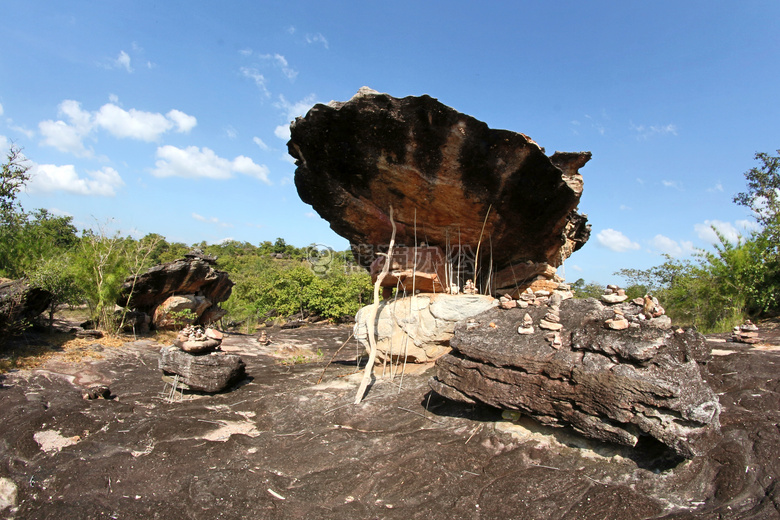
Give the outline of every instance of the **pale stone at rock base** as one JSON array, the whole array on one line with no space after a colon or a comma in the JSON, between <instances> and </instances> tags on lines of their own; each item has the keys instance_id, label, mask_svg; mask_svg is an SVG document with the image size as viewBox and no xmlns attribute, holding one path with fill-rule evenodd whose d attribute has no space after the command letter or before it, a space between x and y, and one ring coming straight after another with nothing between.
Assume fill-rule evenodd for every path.
<instances>
[{"instance_id":1,"label":"pale stone at rock base","mask_svg":"<svg viewBox=\"0 0 780 520\"><path fill-rule=\"evenodd\" d=\"M628 328L630 324L625 318L621 319L615 318L606 320L605 324L611 329L616 330L624 330Z\"/></svg>"},{"instance_id":2,"label":"pale stone at rock base","mask_svg":"<svg viewBox=\"0 0 780 520\"><path fill-rule=\"evenodd\" d=\"M201 355L195 355L187 353L175 346L161 348L159 360L159 367L164 373L179 374L181 382L187 385L190 389L207 392L220 392L245 376L245 365L239 356L222 352L217 352Z\"/></svg>"},{"instance_id":3,"label":"pale stone at rock base","mask_svg":"<svg viewBox=\"0 0 780 520\"><path fill-rule=\"evenodd\" d=\"M561 330L563 327L561 323L555 323L547 321L543 319L539 321L539 328L548 330L557 331Z\"/></svg>"},{"instance_id":4,"label":"pale stone at rock base","mask_svg":"<svg viewBox=\"0 0 780 520\"><path fill-rule=\"evenodd\" d=\"M600 296L604 302L612 304L624 302L627 298L627 295L609 294L604 294Z\"/></svg>"},{"instance_id":5,"label":"pale stone at rock base","mask_svg":"<svg viewBox=\"0 0 780 520\"><path fill-rule=\"evenodd\" d=\"M481 313L500 304L498 300L486 295L453 295L442 293L436 294L424 294L380 302L376 322L377 356L379 361L392 358L421 363L433 361L449 351L449 342L456 324ZM366 319L371 306L366 306L356 313L354 331L358 343L368 351L369 347L367 333Z\"/></svg>"}]
</instances>

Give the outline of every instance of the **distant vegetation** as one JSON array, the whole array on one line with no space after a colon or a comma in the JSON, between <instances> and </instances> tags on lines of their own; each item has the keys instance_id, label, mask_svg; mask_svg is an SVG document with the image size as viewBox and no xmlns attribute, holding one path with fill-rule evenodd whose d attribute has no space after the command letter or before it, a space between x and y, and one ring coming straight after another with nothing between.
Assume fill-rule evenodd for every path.
<instances>
[{"instance_id":1,"label":"distant vegetation","mask_svg":"<svg viewBox=\"0 0 780 520\"><path fill-rule=\"evenodd\" d=\"M742 238L736 243L731 243L717 229L713 228L719 239L714 251L698 250L691 259L677 259L667 256L662 264L645 270L623 269L615 273L630 282L627 292L632 297L648 292L657 297L675 324L695 326L702 332L724 332L748 318L753 319L780 314L780 157L758 152L755 157L759 164L745 173L747 190L734 196L734 202L751 210L759 229ZM581 295L599 297L602 287L595 283L585 284L584 280L578 280L574 285Z\"/></svg>"},{"instance_id":2,"label":"distant vegetation","mask_svg":"<svg viewBox=\"0 0 780 520\"><path fill-rule=\"evenodd\" d=\"M91 318L104 330L117 331L120 319L113 310L121 284L127 276L137 274L154 265L182 258L193 246L169 242L159 234L150 234L138 240L112 233L103 225L78 232L70 217L54 215L44 210L24 211L16 197L30 177L19 147L10 147L0 177L0 277L25 278L55 295L51 313L59 304L87 304ZM627 292L631 298L650 292L658 298L676 324L696 326L704 332L725 330L745 319L775 314L780 310L780 158L761 153L755 155L760 165L746 172L747 190L734 196L734 202L751 210L761 228L732 245L719 233L720 243L713 252L701 250L691 259L678 260L668 256L663 264L646 270L624 269L616 273L630 282ZM315 248L296 248L281 238L256 245L233 241L215 245L193 244L208 254L218 256L218 268L227 271L235 284L231 298L221 305L228 313L224 321L250 329L271 317L314 314L333 320L352 315L370 300L372 291L369 274L353 265L349 251L324 255ZM572 284L579 297L601 295L604 286L579 279Z\"/></svg>"}]
</instances>

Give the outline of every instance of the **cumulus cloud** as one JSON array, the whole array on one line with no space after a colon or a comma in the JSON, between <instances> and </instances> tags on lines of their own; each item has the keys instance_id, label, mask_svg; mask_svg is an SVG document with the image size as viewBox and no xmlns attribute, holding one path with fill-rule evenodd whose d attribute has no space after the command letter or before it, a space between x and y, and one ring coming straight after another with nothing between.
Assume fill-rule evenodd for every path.
<instances>
[{"instance_id":1,"label":"cumulus cloud","mask_svg":"<svg viewBox=\"0 0 780 520\"><path fill-rule=\"evenodd\" d=\"M158 159L155 164L152 174L158 177L171 177L225 179L232 178L234 172L239 173L253 177L265 183L270 184L268 177L269 171L268 166L256 164L250 157L238 156L232 161L218 156L214 151L206 147L200 148L192 146L183 149L169 145L158 147L156 155Z\"/></svg>"},{"instance_id":2,"label":"cumulus cloud","mask_svg":"<svg viewBox=\"0 0 780 520\"><path fill-rule=\"evenodd\" d=\"M87 171L85 176L80 176L73 165L65 165L59 166L51 164L36 164L30 169L31 179L28 185L28 190L32 193L49 193L60 191L79 195L96 196L116 196L116 190L125 184L118 172L109 166L96 171Z\"/></svg>"},{"instance_id":3,"label":"cumulus cloud","mask_svg":"<svg viewBox=\"0 0 780 520\"><path fill-rule=\"evenodd\" d=\"M694 225L694 229L700 239L714 244L719 242L716 230L728 241L732 243L737 243L741 237L740 233L734 225L728 222L724 222L717 220L705 220L704 223L698 223Z\"/></svg>"},{"instance_id":4,"label":"cumulus cloud","mask_svg":"<svg viewBox=\"0 0 780 520\"><path fill-rule=\"evenodd\" d=\"M166 114L166 117L174 123L177 127L176 131L180 133L189 133L191 129L197 125L197 119L193 116L191 116L179 110L173 109Z\"/></svg>"},{"instance_id":5,"label":"cumulus cloud","mask_svg":"<svg viewBox=\"0 0 780 520\"><path fill-rule=\"evenodd\" d=\"M59 115L68 120L46 120L39 123L39 129L43 137L42 144L54 147L61 151L81 156L92 156L92 150L85 147L83 140L97 129L104 129L116 137L135 139L150 142L158 140L162 134L174 128L176 132L188 133L197 123L196 118L176 109L169 111L166 115L132 109L126 110L113 103L104 104L97 112L90 112L82 109L79 102L72 100L64 100L59 107Z\"/></svg>"},{"instance_id":6,"label":"cumulus cloud","mask_svg":"<svg viewBox=\"0 0 780 520\"><path fill-rule=\"evenodd\" d=\"M129 55L123 50L122 50L114 61L113 63L115 68L123 68L129 73L133 72L131 65L131 59Z\"/></svg>"},{"instance_id":7,"label":"cumulus cloud","mask_svg":"<svg viewBox=\"0 0 780 520\"><path fill-rule=\"evenodd\" d=\"M747 220L737 220L734 224L717 220L706 220L702 223L698 223L694 225L694 229L699 238L710 243L715 244L720 242L715 230L717 230L729 243L736 244L741 240L743 233L749 233L760 228L755 222Z\"/></svg>"},{"instance_id":8,"label":"cumulus cloud","mask_svg":"<svg viewBox=\"0 0 780 520\"><path fill-rule=\"evenodd\" d=\"M658 233L651 241L651 244L653 248L662 253L677 257L690 254L695 250L692 242L688 241L681 241L679 242Z\"/></svg>"},{"instance_id":9,"label":"cumulus cloud","mask_svg":"<svg viewBox=\"0 0 780 520\"><path fill-rule=\"evenodd\" d=\"M606 248L616 252L623 252L640 249L640 245L632 241L621 232L610 228L608 228L601 231L597 234L597 240L599 244Z\"/></svg>"},{"instance_id":10,"label":"cumulus cloud","mask_svg":"<svg viewBox=\"0 0 780 520\"><path fill-rule=\"evenodd\" d=\"M1 117L4 113L4 110L2 104L0 104L0 115Z\"/></svg>"}]
</instances>

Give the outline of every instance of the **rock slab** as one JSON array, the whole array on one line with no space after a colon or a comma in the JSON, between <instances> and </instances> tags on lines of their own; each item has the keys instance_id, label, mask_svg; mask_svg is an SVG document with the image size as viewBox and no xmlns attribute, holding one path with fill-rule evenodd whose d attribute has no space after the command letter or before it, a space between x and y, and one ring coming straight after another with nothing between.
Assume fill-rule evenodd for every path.
<instances>
[{"instance_id":1,"label":"rock slab","mask_svg":"<svg viewBox=\"0 0 780 520\"><path fill-rule=\"evenodd\" d=\"M130 277L123 284L117 304L155 317L155 311L170 298L174 297L175 302L168 303L180 305L179 300L183 297L187 299L185 307L197 313L194 324L205 325L219 319L225 312L217 305L230 297L234 283L229 278L228 273L215 269L215 261L212 257L188 255L187 258L154 266L134 279ZM169 324L165 316L164 308L157 313L156 320L152 323L159 328L175 328L182 323Z\"/></svg>"},{"instance_id":2,"label":"rock slab","mask_svg":"<svg viewBox=\"0 0 780 520\"><path fill-rule=\"evenodd\" d=\"M492 310L471 319L478 324L458 324L450 343L454 350L436 361L436 374L430 381L431 388L444 397L468 403L480 402L504 409L521 411L548 426L570 426L587 437L634 447L641 437L649 436L661 442L678 455L689 458L705 453L718 438L720 406L717 397L701 377L700 364L709 360L709 349L703 336L692 330L684 331L658 327L646 322L634 323L625 330L611 330L605 323L614 317L614 306L606 307L595 299L563 301L560 310L560 346L554 346L545 337L545 331L537 328L530 334L517 334L526 312L537 325L547 312L546 308ZM624 304L625 315L638 312L635 305Z\"/></svg>"},{"instance_id":3,"label":"rock slab","mask_svg":"<svg viewBox=\"0 0 780 520\"><path fill-rule=\"evenodd\" d=\"M468 318L482 313L498 304L498 300L486 295L454 295L438 293L380 301L375 327L377 342L377 358L381 361L388 359L399 359L415 363L423 363L433 361L450 351L449 343L457 323ZM360 346L369 349L366 320L371 306L366 306L358 312L355 319L354 334Z\"/></svg>"},{"instance_id":4,"label":"rock slab","mask_svg":"<svg viewBox=\"0 0 780 520\"><path fill-rule=\"evenodd\" d=\"M245 365L239 356L222 352L214 352L203 355L195 355L187 353L175 346L168 346L161 349L159 359L159 367L165 374L178 374L181 382L188 385L189 389L211 393L222 391L245 376Z\"/></svg>"},{"instance_id":5,"label":"rock slab","mask_svg":"<svg viewBox=\"0 0 780 520\"><path fill-rule=\"evenodd\" d=\"M329 222L334 231L349 240L358 262L368 268L392 236L388 209L393 205L397 245L417 246L416 240L460 256L473 277L477 247L483 245L477 270L487 274L492 261L492 287L514 289L555 268L588 240L590 231L586 216L577 212L583 183L579 169L592 157L589 152L545 154L545 150L525 134L489 128L485 123L451 108L429 96L397 98L362 87L350 101L315 105L306 115L292 122L288 151L296 160L295 183L300 197ZM484 282L474 278L480 287Z\"/></svg>"}]
</instances>

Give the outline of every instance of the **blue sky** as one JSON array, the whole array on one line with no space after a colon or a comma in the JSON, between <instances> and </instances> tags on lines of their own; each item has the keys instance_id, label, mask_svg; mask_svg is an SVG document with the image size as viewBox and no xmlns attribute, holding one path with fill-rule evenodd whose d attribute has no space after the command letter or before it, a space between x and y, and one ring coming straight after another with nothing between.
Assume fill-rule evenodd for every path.
<instances>
[{"instance_id":1,"label":"blue sky","mask_svg":"<svg viewBox=\"0 0 780 520\"><path fill-rule=\"evenodd\" d=\"M611 274L621 268L644 268L662 263L662 252L685 258L695 247L710 247L713 223L731 238L751 226L750 214L730 201L744 186L743 173L754 165L753 153L780 149L780 2L703 2L472 2L328 2L182 1L31 1L6 3L0 55L0 144L5 151L12 141L23 148L35 175L21 201L26 209L44 208L72 216L78 228L102 226L138 237L156 231L171 241L211 243L230 238L255 244L281 236L297 247L319 242L342 250L348 245L299 199L293 183L294 165L286 152L290 121L318 102L349 99L362 85L399 97L426 94L491 126L525 133L548 151L591 151L594 157L582 170L585 186L580 208L594 226L591 241L567 261L562 272L568 280L621 281Z\"/></svg>"}]
</instances>

